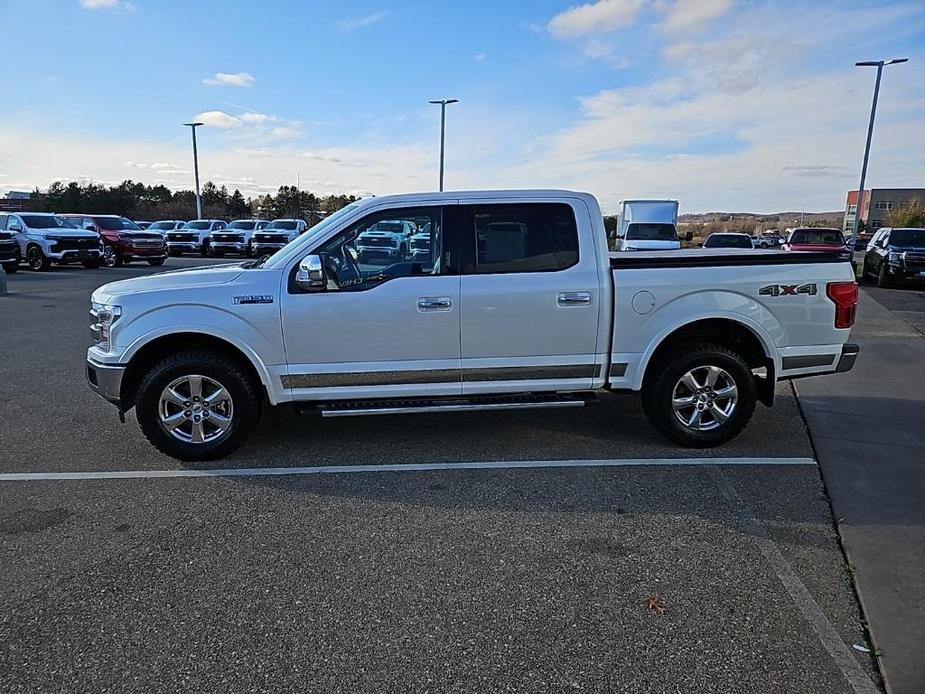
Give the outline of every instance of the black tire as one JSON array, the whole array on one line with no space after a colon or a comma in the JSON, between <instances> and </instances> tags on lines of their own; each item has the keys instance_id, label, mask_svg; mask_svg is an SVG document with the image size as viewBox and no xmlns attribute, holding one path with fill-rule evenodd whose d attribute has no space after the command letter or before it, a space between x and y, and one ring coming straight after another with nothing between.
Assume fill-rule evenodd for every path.
<instances>
[{"instance_id":1,"label":"black tire","mask_svg":"<svg viewBox=\"0 0 925 694\"><path fill-rule=\"evenodd\" d=\"M149 260L147 261L150 266L161 266L165 263L165 259L163 258L159 258L161 259L155 259Z\"/></svg>"},{"instance_id":2,"label":"black tire","mask_svg":"<svg viewBox=\"0 0 925 694\"><path fill-rule=\"evenodd\" d=\"M40 247L36 246L30 246L27 251L27 264L32 271L48 271L51 266L51 259L45 256Z\"/></svg>"},{"instance_id":3,"label":"black tire","mask_svg":"<svg viewBox=\"0 0 925 694\"><path fill-rule=\"evenodd\" d=\"M178 460L191 462L215 460L228 455L242 444L259 420L262 406L260 384L240 362L221 353L207 350L193 350L173 354L160 361L147 372L139 388L135 399L136 415L144 435L159 451ZM227 431L215 440L199 443L182 441L167 432L160 422L160 396L166 387L177 378L191 375L201 375L218 382L230 393L233 405L231 423Z\"/></svg>"},{"instance_id":4,"label":"black tire","mask_svg":"<svg viewBox=\"0 0 925 694\"><path fill-rule=\"evenodd\" d=\"M171 257L181 257L183 254L183 252L178 250L168 250L168 255Z\"/></svg>"},{"instance_id":5,"label":"black tire","mask_svg":"<svg viewBox=\"0 0 925 694\"><path fill-rule=\"evenodd\" d=\"M223 250L214 250L214 248L211 252L212 257L224 257L225 253Z\"/></svg>"},{"instance_id":6,"label":"black tire","mask_svg":"<svg viewBox=\"0 0 925 694\"><path fill-rule=\"evenodd\" d=\"M19 268L18 267L18 259L17 262L12 262L8 264L3 264L4 271L8 274L13 274L17 272Z\"/></svg>"},{"instance_id":7,"label":"black tire","mask_svg":"<svg viewBox=\"0 0 925 694\"><path fill-rule=\"evenodd\" d=\"M876 277L876 286L880 288L888 288L892 286L891 278L888 273L887 262L882 258L879 271Z\"/></svg>"},{"instance_id":8,"label":"black tire","mask_svg":"<svg viewBox=\"0 0 925 694\"><path fill-rule=\"evenodd\" d=\"M399 260L403 260L407 259L408 253L407 248L403 243L400 247L399 252Z\"/></svg>"},{"instance_id":9,"label":"black tire","mask_svg":"<svg viewBox=\"0 0 925 694\"><path fill-rule=\"evenodd\" d=\"M116 248L112 245L104 242L103 249L102 264L109 268L121 266L121 260L118 255Z\"/></svg>"},{"instance_id":10,"label":"black tire","mask_svg":"<svg viewBox=\"0 0 925 694\"><path fill-rule=\"evenodd\" d=\"M84 268L89 269L98 269L102 263L102 259L93 259L89 260L85 260L81 262Z\"/></svg>"},{"instance_id":11,"label":"black tire","mask_svg":"<svg viewBox=\"0 0 925 694\"><path fill-rule=\"evenodd\" d=\"M735 350L716 344L702 343L683 345L650 366L642 390L642 407L648 419L662 434L685 447L704 448L716 446L731 440L745 428L753 415L757 399L755 380L747 363ZM678 418L687 411L676 413L672 403L676 388L680 387L681 379L689 372L711 366L720 368L734 382L737 398L728 418L721 423L711 413L709 404L703 404L706 409L700 416L713 418L716 427L702 430L689 427ZM717 402L730 403L726 399L718 398ZM692 413L696 406L691 405Z\"/></svg>"},{"instance_id":12,"label":"black tire","mask_svg":"<svg viewBox=\"0 0 925 694\"><path fill-rule=\"evenodd\" d=\"M210 245L208 241L204 241L202 245L200 253L201 257L208 257L210 253Z\"/></svg>"}]
</instances>

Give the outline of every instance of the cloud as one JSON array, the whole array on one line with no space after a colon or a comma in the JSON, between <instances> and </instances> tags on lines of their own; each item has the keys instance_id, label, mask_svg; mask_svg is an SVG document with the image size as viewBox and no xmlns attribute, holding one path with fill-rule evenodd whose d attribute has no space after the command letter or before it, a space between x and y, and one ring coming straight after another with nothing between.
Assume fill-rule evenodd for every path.
<instances>
[{"instance_id":1,"label":"cloud","mask_svg":"<svg viewBox=\"0 0 925 694\"><path fill-rule=\"evenodd\" d=\"M381 11L366 16L355 18L345 18L337 21L335 25L339 31L347 33L378 23L389 14L385 11Z\"/></svg>"},{"instance_id":2,"label":"cloud","mask_svg":"<svg viewBox=\"0 0 925 694\"><path fill-rule=\"evenodd\" d=\"M85 9L94 10L117 10L125 12L132 12L135 8L134 4L126 0L79 0L79 5Z\"/></svg>"},{"instance_id":3,"label":"cloud","mask_svg":"<svg viewBox=\"0 0 925 694\"><path fill-rule=\"evenodd\" d=\"M482 53L478 53L473 56L473 60L477 62L479 62L483 61L487 58L487 54L483 52Z\"/></svg>"},{"instance_id":4,"label":"cloud","mask_svg":"<svg viewBox=\"0 0 925 694\"><path fill-rule=\"evenodd\" d=\"M701 28L707 23L724 15L730 10L733 4L732 0L675 0L667 9L663 20L659 27L672 32L679 32L690 31Z\"/></svg>"},{"instance_id":5,"label":"cloud","mask_svg":"<svg viewBox=\"0 0 925 694\"><path fill-rule=\"evenodd\" d=\"M250 74L246 72L232 73L224 73L218 72L211 78L206 78L202 80L203 84L213 86L223 86L250 87L255 84L255 78Z\"/></svg>"},{"instance_id":6,"label":"cloud","mask_svg":"<svg viewBox=\"0 0 925 694\"><path fill-rule=\"evenodd\" d=\"M224 129L231 128L238 126L241 122L239 118L231 115L223 111L216 110L199 113L194 117L194 121L201 122L207 125Z\"/></svg>"},{"instance_id":7,"label":"cloud","mask_svg":"<svg viewBox=\"0 0 925 694\"><path fill-rule=\"evenodd\" d=\"M303 158L332 163L341 163L341 159L337 157L309 151L305 151L300 156Z\"/></svg>"},{"instance_id":8,"label":"cloud","mask_svg":"<svg viewBox=\"0 0 925 694\"><path fill-rule=\"evenodd\" d=\"M598 0L595 2L574 6L552 17L547 24L547 30L555 39L573 39L592 34L606 33L618 28L633 24L644 5L644 0Z\"/></svg>"},{"instance_id":9,"label":"cloud","mask_svg":"<svg viewBox=\"0 0 925 694\"><path fill-rule=\"evenodd\" d=\"M781 167L782 171L791 172L796 176L801 177L809 177L813 178L822 177L850 177L853 175L846 166L839 166L811 164L813 165L786 165Z\"/></svg>"}]
</instances>

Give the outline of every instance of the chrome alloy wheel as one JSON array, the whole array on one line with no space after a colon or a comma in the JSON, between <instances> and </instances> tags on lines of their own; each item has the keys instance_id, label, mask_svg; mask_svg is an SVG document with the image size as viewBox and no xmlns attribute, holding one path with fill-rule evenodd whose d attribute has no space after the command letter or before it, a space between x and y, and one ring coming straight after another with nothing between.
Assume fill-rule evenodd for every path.
<instances>
[{"instance_id":1,"label":"chrome alloy wheel","mask_svg":"<svg viewBox=\"0 0 925 694\"><path fill-rule=\"evenodd\" d=\"M729 419L734 413L738 398L737 388L735 382L728 372L719 367L706 365L693 368L679 379L672 392L672 406L676 417L685 427L697 431L708 431L718 427Z\"/></svg>"},{"instance_id":2,"label":"chrome alloy wheel","mask_svg":"<svg viewBox=\"0 0 925 694\"><path fill-rule=\"evenodd\" d=\"M159 405L159 421L163 429L173 437L185 443L199 444L212 442L227 434L231 427L233 415L233 402L229 391L216 380L200 375L187 375L175 379L164 388L160 396Z\"/></svg>"},{"instance_id":3,"label":"chrome alloy wheel","mask_svg":"<svg viewBox=\"0 0 925 694\"><path fill-rule=\"evenodd\" d=\"M114 247L108 244L103 244L103 262L107 268L111 268L116 265L117 257L116 252Z\"/></svg>"}]
</instances>

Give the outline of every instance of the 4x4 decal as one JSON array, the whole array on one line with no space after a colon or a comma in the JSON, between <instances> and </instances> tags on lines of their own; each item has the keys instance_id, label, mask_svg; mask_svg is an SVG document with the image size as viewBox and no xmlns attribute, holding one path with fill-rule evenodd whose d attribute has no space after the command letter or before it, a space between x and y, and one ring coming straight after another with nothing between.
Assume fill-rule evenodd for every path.
<instances>
[{"instance_id":1,"label":"4x4 decal","mask_svg":"<svg viewBox=\"0 0 925 694\"><path fill-rule=\"evenodd\" d=\"M770 285L763 287L758 291L759 295L776 297L781 296L790 296L803 295L812 296L817 294L817 285L813 283L812 284L794 285Z\"/></svg>"}]
</instances>

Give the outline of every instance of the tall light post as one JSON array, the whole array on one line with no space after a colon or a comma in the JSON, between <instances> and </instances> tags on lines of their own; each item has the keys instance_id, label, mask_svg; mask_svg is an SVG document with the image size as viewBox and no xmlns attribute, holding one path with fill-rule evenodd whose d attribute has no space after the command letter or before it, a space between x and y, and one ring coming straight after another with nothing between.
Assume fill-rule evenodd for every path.
<instances>
[{"instance_id":1,"label":"tall light post","mask_svg":"<svg viewBox=\"0 0 925 694\"><path fill-rule=\"evenodd\" d=\"M441 108L440 152L439 169L439 189L442 193L444 189L444 166L445 144L445 128L446 106L449 104L458 103L458 99L444 99L440 100L432 100L428 102L431 104L439 104Z\"/></svg>"},{"instance_id":2,"label":"tall light post","mask_svg":"<svg viewBox=\"0 0 925 694\"><path fill-rule=\"evenodd\" d=\"M862 214L865 183L873 130L881 82L883 66L907 62L908 58L874 61L858 61L855 66L864 66L877 67L877 74L873 96L868 129L856 205L856 210L853 228L853 236L856 242L858 236L860 219Z\"/></svg>"},{"instance_id":3,"label":"tall light post","mask_svg":"<svg viewBox=\"0 0 925 694\"><path fill-rule=\"evenodd\" d=\"M194 165L195 188L197 215L197 219L201 219L202 215L198 166L198 157L196 137L196 128L205 124L200 122L184 123L183 125L191 128Z\"/></svg>"}]
</instances>

